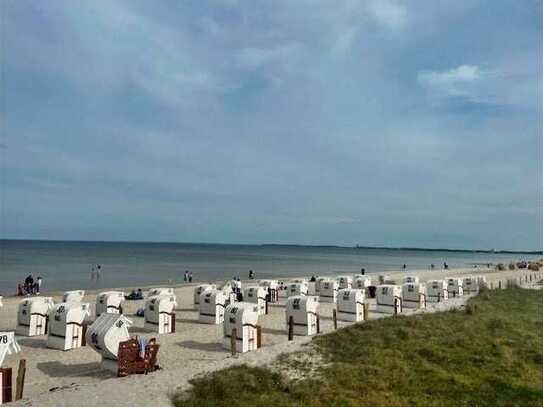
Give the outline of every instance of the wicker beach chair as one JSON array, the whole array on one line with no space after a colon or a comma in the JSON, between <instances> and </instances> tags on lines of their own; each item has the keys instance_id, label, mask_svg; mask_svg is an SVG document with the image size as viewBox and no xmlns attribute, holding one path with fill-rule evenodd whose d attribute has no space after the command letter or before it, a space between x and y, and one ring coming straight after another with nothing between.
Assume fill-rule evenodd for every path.
<instances>
[{"instance_id":1,"label":"wicker beach chair","mask_svg":"<svg viewBox=\"0 0 543 407\"><path fill-rule=\"evenodd\" d=\"M157 360L157 355L160 347L155 338L150 339L145 348L144 356L141 357L139 342L137 338L135 338L122 342L119 344L118 359L118 377L124 377L133 374L146 374L154 371L158 369Z\"/></svg>"}]
</instances>

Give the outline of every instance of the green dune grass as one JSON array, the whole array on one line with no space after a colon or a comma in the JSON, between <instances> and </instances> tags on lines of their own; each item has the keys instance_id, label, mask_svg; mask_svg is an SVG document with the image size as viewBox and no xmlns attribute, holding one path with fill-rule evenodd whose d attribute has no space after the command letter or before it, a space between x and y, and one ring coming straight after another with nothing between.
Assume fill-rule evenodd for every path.
<instances>
[{"instance_id":1,"label":"green dune grass","mask_svg":"<svg viewBox=\"0 0 543 407\"><path fill-rule=\"evenodd\" d=\"M315 338L313 342L325 361L315 374L301 380L288 380L276 370L240 366L213 373L193 381L193 387L189 392L176 395L173 399L174 406L446 406L543 406L543 291L523 290L515 288L499 291L487 291L470 300L465 310L405 317L388 318L357 325ZM282 358L286 370L289 356Z\"/></svg>"}]
</instances>

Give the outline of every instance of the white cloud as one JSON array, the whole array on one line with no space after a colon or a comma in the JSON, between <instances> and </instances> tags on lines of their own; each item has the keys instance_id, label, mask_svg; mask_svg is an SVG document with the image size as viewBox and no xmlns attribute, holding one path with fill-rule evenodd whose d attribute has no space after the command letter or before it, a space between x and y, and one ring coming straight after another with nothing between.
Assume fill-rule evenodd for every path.
<instances>
[{"instance_id":1,"label":"white cloud","mask_svg":"<svg viewBox=\"0 0 543 407\"><path fill-rule=\"evenodd\" d=\"M482 75L479 67L471 65L460 65L462 66L441 72L431 71L424 71L419 73L418 78L419 81L426 84L439 86L444 85L450 85L459 82L468 82L480 79Z\"/></svg>"},{"instance_id":2,"label":"white cloud","mask_svg":"<svg viewBox=\"0 0 543 407\"><path fill-rule=\"evenodd\" d=\"M291 43L269 48L253 47L246 47L241 50L238 57L239 64L243 67L251 69L255 69L263 65L277 61L283 60L291 56L296 53L300 46L298 43Z\"/></svg>"},{"instance_id":3,"label":"white cloud","mask_svg":"<svg viewBox=\"0 0 543 407\"><path fill-rule=\"evenodd\" d=\"M390 28L400 28L406 24L407 20L407 13L405 7L395 0L373 0L368 3L368 7L370 12L376 21Z\"/></svg>"},{"instance_id":4,"label":"white cloud","mask_svg":"<svg viewBox=\"0 0 543 407\"><path fill-rule=\"evenodd\" d=\"M438 96L454 97L458 96L465 97L474 101L480 101L482 94L487 94L488 92L484 91L484 81L490 77L489 72L481 70L478 66L472 65L460 65L458 67L442 71L434 71L428 70L419 72L417 78L419 83ZM483 98L488 98L488 95Z\"/></svg>"}]
</instances>

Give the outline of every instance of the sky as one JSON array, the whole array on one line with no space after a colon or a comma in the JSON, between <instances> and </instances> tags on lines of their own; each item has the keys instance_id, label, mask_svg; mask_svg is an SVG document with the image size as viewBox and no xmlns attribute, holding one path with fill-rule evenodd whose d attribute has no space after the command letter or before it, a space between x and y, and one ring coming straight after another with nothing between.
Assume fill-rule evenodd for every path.
<instances>
[{"instance_id":1,"label":"sky","mask_svg":"<svg viewBox=\"0 0 543 407\"><path fill-rule=\"evenodd\" d=\"M543 0L434 1L366 0L243 0L146 1L142 0L48 1L4 0L1 4L1 238L48 239L364 245L533 250L543 247Z\"/></svg>"}]
</instances>

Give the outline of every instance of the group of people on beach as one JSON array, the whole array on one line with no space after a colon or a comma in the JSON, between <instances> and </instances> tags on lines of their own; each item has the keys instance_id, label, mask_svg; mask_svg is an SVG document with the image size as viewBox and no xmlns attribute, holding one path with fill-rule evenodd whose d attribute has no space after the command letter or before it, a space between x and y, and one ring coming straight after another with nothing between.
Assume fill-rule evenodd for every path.
<instances>
[{"instance_id":1,"label":"group of people on beach","mask_svg":"<svg viewBox=\"0 0 543 407\"><path fill-rule=\"evenodd\" d=\"M191 283L193 279L193 274L191 270L190 273L187 269L184 274L184 280L185 284L187 282Z\"/></svg>"},{"instance_id":2,"label":"group of people on beach","mask_svg":"<svg viewBox=\"0 0 543 407\"><path fill-rule=\"evenodd\" d=\"M18 284L17 291L17 296L34 295L39 295L43 280L39 275L34 281L34 279L31 273L25 279L23 283Z\"/></svg>"},{"instance_id":3,"label":"group of people on beach","mask_svg":"<svg viewBox=\"0 0 543 407\"><path fill-rule=\"evenodd\" d=\"M443 269L447 270L449 269L449 265L445 262L443 264ZM435 269L435 265L433 262L430 266L430 269L433 270ZM405 267L404 268L405 270Z\"/></svg>"},{"instance_id":4,"label":"group of people on beach","mask_svg":"<svg viewBox=\"0 0 543 407\"><path fill-rule=\"evenodd\" d=\"M102 268L103 267L99 264L95 264L97 265L93 265L91 269L91 280L99 280L101 276Z\"/></svg>"},{"instance_id":5,"label":"group of people on beach","mask_svg":"<svg viewBox=\"0 0 543 407\"><path fill-rule=\"evenodd\" d=\"M141 288L136 289L138 290L132 290L130 294L125 296L125 299L128 300L139 300L144 299L144 297L143 292Z\"/></svg>"},{"instance_id":6,"label":"group of people on beach","mask_svg":"<svg viewBox=\"0 0 543 407\"><path fill-rule=\"evenodd\" d=\"M183 281L186 283L192 283L193 279L193 275L192 271L185 270L187 271L184 272ZM252 280L256 278L256 274L255 273L251 268L248 273L248 277L251 281ZM238 277L234 277L233 280L240 281L240 278Z\"/></svg>"}]
</instances>

